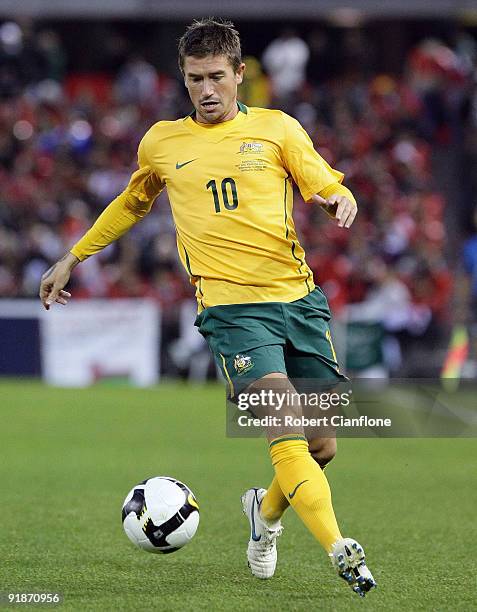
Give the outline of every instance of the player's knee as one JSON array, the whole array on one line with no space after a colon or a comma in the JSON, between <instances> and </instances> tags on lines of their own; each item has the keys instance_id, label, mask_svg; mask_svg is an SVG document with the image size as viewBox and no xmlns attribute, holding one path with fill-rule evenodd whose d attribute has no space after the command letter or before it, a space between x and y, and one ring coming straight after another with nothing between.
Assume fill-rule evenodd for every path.
<instances>
[{"instance_id":1,"label":"player's knee","mask_svg":"<svg viewBox=\"0 0 477 612\"><path fill-rule=\"evenodd\" d=\"M325 438L320 440L317 444L310 443L310 453L315 461L323 468L336 456L337 448L336 439L332 438Z\"/></svg>"}]
</instances>

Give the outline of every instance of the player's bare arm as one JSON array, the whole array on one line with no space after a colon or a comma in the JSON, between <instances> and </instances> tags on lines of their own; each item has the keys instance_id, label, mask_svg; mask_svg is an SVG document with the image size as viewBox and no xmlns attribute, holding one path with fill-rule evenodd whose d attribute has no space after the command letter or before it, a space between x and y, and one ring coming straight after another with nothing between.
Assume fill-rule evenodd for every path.
<instances>
[{"instance_id":1,"label":"player's bare arm","mask_svg":"<svg viewBox=\"0 0 477 612\"><path fill-rule=\"evenodd\" d=\"M79 263L79 259L71 253L69 251L57 262L52 266L42 275L39 294L42 303L45 309L49 310L51 304L55 302L63 305L67 304L69 298L71 298L71 294L63 289L69 280L72 269Z\"/></svg>"},{"instance_id":2,"label":"player's bare arm","mask_svg":"<svg viewBox=\"0 0 477 612\"><path fill-rule=\"evenodd\" d=\"M352 224L357 214L358 209L357 204L341 194L334 194L325 199L319 195L316 194L312 196L311 201L319 205L331 216L337 219L339 227L349 228Z\"/></svg>"}]
</instances>

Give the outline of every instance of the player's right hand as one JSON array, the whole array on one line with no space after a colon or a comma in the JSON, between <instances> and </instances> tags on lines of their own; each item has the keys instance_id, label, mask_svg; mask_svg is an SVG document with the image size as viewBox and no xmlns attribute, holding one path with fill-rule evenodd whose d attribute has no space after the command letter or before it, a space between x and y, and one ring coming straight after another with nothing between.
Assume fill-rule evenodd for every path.
<instances>
[{"instance_id":1,"label":"player's right hand","mask_svg":"<svg viewBox=\"0 0 477 612\"><path fill-rule=\"evenodd\" d=\"M358 209L356 203L347 198L346 196L338 194L334 194L325 199L318 194L312 196L311 200L320 206L331 217L337 219L339 227L349 228L352 224L356 216Z\"/></svg>"},{"instance_id":2,"label":"player's right hand","mask_svg":"<svg viewBox=\"0 0 477 612\"><path fill-rule=\"evenodd\" d=\"M74 255L68 253L42 275L39 294L42 303L45 309L49 310L51 304L55 302L63 305L67 304L69 298L71 298L71 294L64 289L70 278L71 271L79 261Z\"/></svg>"}]
</instances>

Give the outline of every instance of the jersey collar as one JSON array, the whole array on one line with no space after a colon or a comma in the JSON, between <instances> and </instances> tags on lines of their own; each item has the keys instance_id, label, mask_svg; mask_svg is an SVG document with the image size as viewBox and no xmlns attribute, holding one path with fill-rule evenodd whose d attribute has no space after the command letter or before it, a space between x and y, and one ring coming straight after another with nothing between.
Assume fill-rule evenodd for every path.
<instances>
[{"instance_id":1,"label":"jersey collar","mask_svg":"<svg viewBox=\"0 0 477 612\"><path fill-rule=\"evenodd\" d=\"M237 101L237 106L239 111L233 119L223 122L215 124L204 124L196 122L194 118L195 114L195 109L188 115L183 120L185 126L194 133L202 136L211 142L218 142L230 131L245 121L248 115L248 108L242 103Z\"/></svg>"},{"instance_id":2,"label":"jersey collar","mask_svg":"<svg viewBox=\"0 0 477 612\"><path fill-rule=\"evenodd\" d=\"M239 112L244 113L246 116L248 113L248 109L246 105L239 101L237 101L237 105ZM183 119L185 120L190 117L190 118L194 119L194 116L196 112L195 108Z\"/></svg>"}]
</instances>

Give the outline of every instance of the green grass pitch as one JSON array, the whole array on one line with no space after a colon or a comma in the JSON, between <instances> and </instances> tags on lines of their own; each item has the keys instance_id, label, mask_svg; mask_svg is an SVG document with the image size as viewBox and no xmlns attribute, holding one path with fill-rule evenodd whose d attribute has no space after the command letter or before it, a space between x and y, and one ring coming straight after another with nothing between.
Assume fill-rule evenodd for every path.
<instances>
[{"instance_id":1,"label":"green grass pitch","mask_svg":"<svg viewBox=\"0 0 477 612\"><path fill-rule=\"evenodd\" d=\"M477 505L477 445L474 439L378 439L340 440L338 456L326 472L332 487L335 509L344 534L358 539L366 548L368 563L378 581L378 589L362 601L335 575L323 551L289 509L284 519L285 531L279 542L279 563L275 578L262 582L249 575L245 555L249 527L241 512L239 497L246 487L269 484L272 473L264 439L241 440L225 438L224 392L220 386L193 387L171 383L147 390L102 386L86 390L51 389L33 382L5 381L0 384L0 464L1 488L0 591L61 592L65 598L60 610L321 610L332 611L359 610L439 611L476 609L475 588L476 564L475 517ZM153 475L171 475L188 483L200 503L201 521L197 535L187 547L171 555L151 555L135 549L123 533L120 516L122 502L129 489L140 480Z\"/></svg>"}]
</instances>

